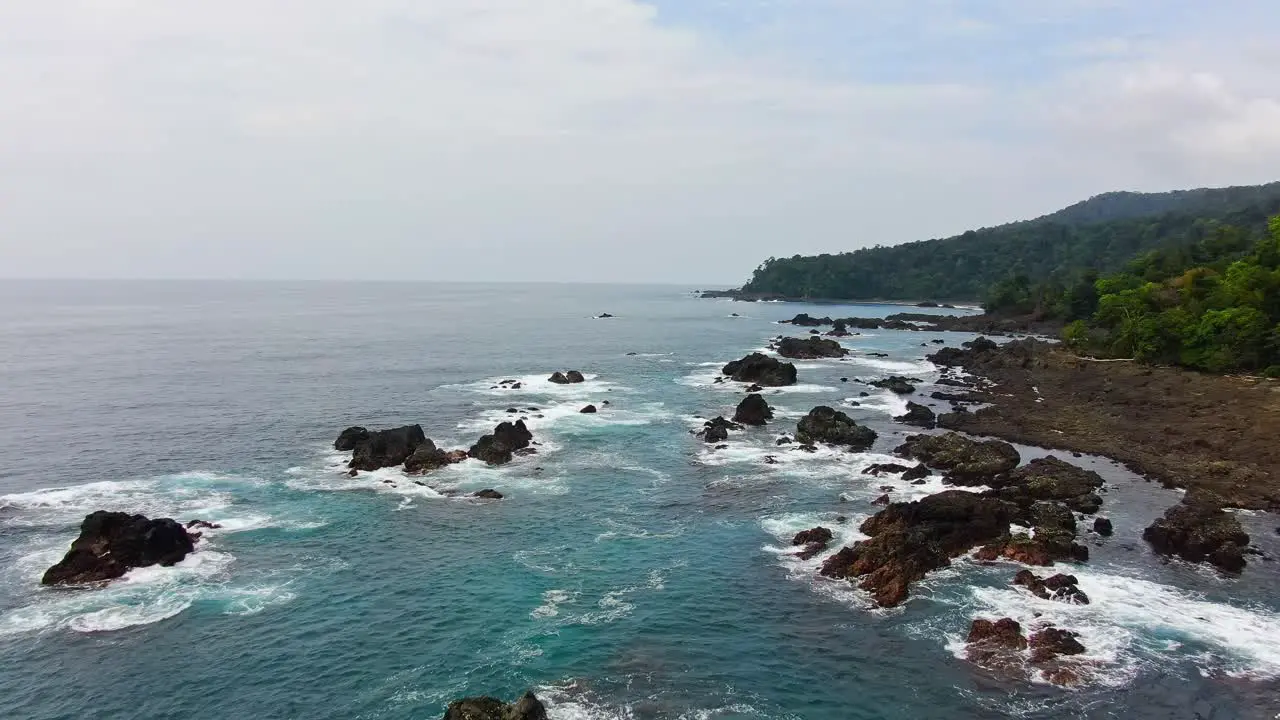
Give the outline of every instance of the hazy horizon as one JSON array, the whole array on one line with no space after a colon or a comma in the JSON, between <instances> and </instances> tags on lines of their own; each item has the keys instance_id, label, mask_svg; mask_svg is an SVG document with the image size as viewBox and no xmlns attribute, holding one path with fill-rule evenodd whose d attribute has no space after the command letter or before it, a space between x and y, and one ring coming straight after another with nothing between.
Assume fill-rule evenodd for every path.
<instances>
[{"instance_id":1,"label":"hazy horizon","mask_svg":"<svg viewBox=\"0 0 1280 720\"><path fill-rule=\"evenodd\" d=\"M928 0L886 7L866 0L766 0L748 5L710 0L584 0L578 3L519 0L441 0L423 8L399 0L139 3L128 0L50 0L0 6L0 102L0 277L41 279L304 280L629 283L721 287L740 285L765 257L842 251L941 237L1043 215L1107 191L1151 192L1274 182L1280 162L1280 50L1272 41L1280 6L1260 0L1064 0L1048 6L1008 0Z\"/></svg>"}]
</instances>

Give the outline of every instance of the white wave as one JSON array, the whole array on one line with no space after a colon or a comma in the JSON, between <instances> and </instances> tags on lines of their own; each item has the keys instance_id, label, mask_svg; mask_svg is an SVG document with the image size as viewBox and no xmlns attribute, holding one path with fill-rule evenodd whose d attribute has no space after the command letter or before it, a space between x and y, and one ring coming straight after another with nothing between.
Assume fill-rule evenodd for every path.
<instances>
[{"instance_id":1,"label":"white wave","mask_svg":"<svg viewBox=\"0 0 1280 720\"><path fill-rule=\"evenodd\" d=\"M776 544L765 544L761 550L775 556L791 580L807 583L814 592L853 607L868 610L874 607L869 595L858 589L854 583L822 577L817 573L825 561L844 547L868 537L857 529L869 517L869 513L849 513L841 523L836 512L818 513L792 513L765 518L760 521L761 528L776 539ZM802 548L790 544L796 533L815 527L825 527L833 532L833 539L825 550L812 558L803 561L796 555Z\"/></svg>"},{"instance_id":2,"label":"white wave","mask_svg":"<svg viewBox=\"0 0 1280 720\"><path fill-rule=\"evenodd\" d=\"M860 356L852 356L848 359L853 364L877 370L887 374L910 376L926 376L936 373L938 367L929 361L912 361L892 360Z\"/></svg>"},{"instance_id":3,"label":"white wave","mask_svg":"<svg viewBox=\"0 0 1280 720\"><path fill-rule=\"evenodd\" d=\"M882 390L866 397L847 398L843 401L844 405L858 408L864 410L883 413L892 417L897 417L907 413L907 403L911 396L904 396L886 390ZM853 405L856 401L857 405Z\"/></svg>"},{"instance_id":4,"label":"white wave","mask_svg":"<svg viewBox=\"0 0 1280 720\"><path fill-rule=\"evenodd\" d=\"M148 480L103 481L68 487L48 488L0 496L0 507L22 511L4 520L6 524L24 526L77 523L89 513L98 510L115 510L152 516L193 518L213 515L229 507L235 499L228 491L210 489L208 483L231 478L203 473L189 473Z\"/></svg>"},{"instance_id":5,"label":"white wave","mask_svg":"<svg viewBox=\"0 0 1280 720\"><path fill-rule=\"evenodd\" d=\"M630 388L601 380L599 374L583 373L584 383L562 384L552 383L549 379L551 371L544 374L497 377L459 385L445 386L471 392L496 397L516 397L529 396L571 398L587 398L609 392L629 392ZM500 384L506 380L513 380L520 384L519 388Z\"/></svg>"},{"instance_id":6,"label":"white wave","mask_svg":"<svg viewBox=\"0 0 1280 720\"><path fill-rule=\"evenodd\" d=\"M531 611L530 616L535 619L541 619L559 616L561 606L575 604L579 592L562 589L552 589L543 593L541 605Z\"/></svg>"},{"instance_id":7,"label":"white wave","mask_svg":"<svg viewBox=\"0 0 1280 720\"><path fill-rule=\"evenodd\" d=\"M1205 671L1259 679L1280 677L1280 647L1274 639L1280 637L1280 613L1268 609L1243 607L1209 601L1198 593L1141 579L1075 567L1069 571L1079 579L1079 587L1092 599L1089 605L1076 605L1042 599L1015 587L978 587L970 589L979 614L995 617L1011 617L1030 629L1047 623L1077 632L1088 653L1079 658L1095 665L1100 671L1094 680L1114 687L1127 683L1142 667L1161 668L1186 651L1185 645L1206 645L1209 651L1197 657ZM948 648L959 656L963 654L963 640L957 635L948 638Z\"/></svg>"}]
</instances>

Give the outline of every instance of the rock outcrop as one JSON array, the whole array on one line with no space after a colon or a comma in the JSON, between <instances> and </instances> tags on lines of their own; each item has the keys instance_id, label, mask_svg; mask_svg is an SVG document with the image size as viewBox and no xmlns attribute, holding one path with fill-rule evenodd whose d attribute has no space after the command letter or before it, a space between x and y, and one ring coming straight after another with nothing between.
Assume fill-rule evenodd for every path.
<instances>
[{"instance_id":1,"label":"rock outcrop","mask_svg":"<svg viewBox=\"0 0 1280 720\"><path fill-rule=\"evenodd\" d=\"M354 470L369 471L400 465L406 461L427 439L420 425L415 424L382 431L368 431L361 428L350 428L342 433L335 445L349 445L353 451L353 457L348 466Z\"/></svg>"},{"instance_id":2,"label":"rock outcrop","mask_svg":"<svg viewBox=\"0 0 1280 720\"><path fill-rule=\"evenodd\" d=\"M358 444L368 438L369 432L366 428L357 426L348 428L341 432L334 444L335 451L348 452L353 451Z\"/></svg>"},{"instance_id":3,"label":"rock outcrop","mask_svg":"<svg viewBox=\"0 0 1280 720\"><path fill-rule=\"evenodd\" d=\"M704 428L698 434L706 443L711 444L722 442L728 439L730 430L741 430L742 426L736 423L726 420L723 416L719 416L704 423Z\"/></svg>"},{"instance_id":4,"label":"rock outcrop","mask_svg":"<svg viewBox=\"0 0 1280 720\"><path fill-rule=\"evenodd\" d=\"M1030 592L1040 598L1060 601L1072 604L1090 604L1089 598L1078 586L1078 580L1074 575L1057 574L1044 579L1029 570L1020 570L1015 577L1012 584L1027 588Z\"/></svg>"},{"instance_id":5,"label":"rock outcrop","mask_svg":"<svg viewBox=\"0 0 1280 720\"><path fill-rule=\"evenodd\" d=\"M1250 541L1236 517L1226 512L1215 501L1189 492L1181 503L1167 510L1164 515L1144 530L1143 537L1158 554L1175 555L1191 562L1208 562L1226 572L1239 573L1247 566L1243 554Z\"/></svg>"},{"instance_id":6,"label":"rock outcrop","mask_svg":"<svg viewBox=\"0 0 1280 720\"><path fill-rule=\"evenodd\" d=\"M450 703L442 720L548 720L545 707L532 692L528 692L515 703L508 704L491 697L477 697L467 698Z\"/></svg>"},{"instance_id":7,"label":"rock outcrop","mask_svg":"<svg viewBox=\"0 0 1280 720\"><path fill-rule=\"evenodd\" d=\"M124 576L130 569L155 565L172 566L194 551L195 536L175 520L167 518L154 519L120 512L97 511L86 516L81 525L81 532L61 561L49 568L40 580L44 585L79 584L105 581Z\"/></svg>"},{"instance_id":8,"label":"rock outcrop","mask_svg":"<svg viewBox=\"0 0 1280 720\"><path fill-rule=\"evenodd\" d=\"M873 430L859 425L844 413L827 406L817 406L798 422L796 438L801 444L814 444L819 442L834 445L846 446L851 449L861 451L869 449L875 442L877 435Z\"/></svg>"},{"instance_id":9,"label":"rock outcrop","mask_svg":"<svg viewBox=\"0 0 1280 720\"><path fill-rule=\"evenodd\" d=\"M429 439L425 439L404 462L404 468L407 473L414 474L421 474L444 467L459 461L458 454L440 449ZM461 459L465 459L466 455L462 453Z\"/></svg>"},{"instance_id":10,"label":"rock outcrop","mask_svg":"<svg viewBox=\"0 0 1280 720\"><path fill-rule=\"evenodd\" d=\"M785 358L797 359L841 358L850 352L841 346L837 341L814 336L804 338L787 337L777 343L777 353Z\"/></svg>"},{"instance_id":11,"label":"rock outcrop","mask_svg":"<svg viewBox=\"0 0 1280 720\"><path fill-rule=\"evenodd\" d=\"M474 493L473 496L477 498L499 500L504 498L503 494L493 489L484 489Z\"/></svg>"},{"instance_id":12,"label":"rock outcrop","mask_svg":"<svg viewBox=\"0 0 1280 720\"><path fill-rule=\"evenodd\" d=\"M735 381L749 383L754 383L768 387L778 387L796 384L797 372L795 366L757 352L749 354L740 360L730 362L723 367L722 373Z\"/></svg>"},{"instance_id":13,"label":"rock outcrop","mask_svg":"<svg viewBox=\"0 0 1280 720\"><path fill-rule=\"evenodd\" d=\"M581 414L595 414L598 412L598 408L593 404L589 404L582 408L579 412Z\"/></svg>"},{"instance_id":14,"label":"rock outcrop","mask_svg":"<svg viewBox=\"0 0 1280 720\"><path fill-rule=\"evenodd\" d=\"M1027 507L1037 501L1051 501L1060 502L1073 511L1089 514L1097 512L1103 503L1097 492L1104 484L1103 478L1095 472L1089 471L1052 456L1032 460L1027 464L987 482L996 490L1001 498Z\"/></svg>"},{"instance_id":15,"label":"rock outcrop","mask_svg":"<svg viewBox=\"0 0 1280 720\"><path fill-rule=\"evenodd\" d=\"M516 451L529 447L532 440L532 434L527 428L523 420L518 420L514 423L504 422L499 424L492 433L482 437L467 451L470 457L481 460L490 465L498 465L510 462Z\"/></svg>"},{"instance_id":16,"label":"rock outcrop","mask_svg":"<svg viewBox=\"0 0 1280 720\"><path fill-rule=\"evenodd\" d=\"M997 475L1013 470L1021 460L1014 446L1001 441L976 441L955 433L947 433L942 435L918 435L910 437L894 451L897 455L919 460L930 467L943 471L948 482L958 485L972 486L986 484Z\"/></svg>"},{"instance_id":17,"label":"rock outcrop","mask_svg":"<svg viewBox=\"0 0 1280 720\"><path fill-rule=\"evenodd\" d=\"M735 411L733 421L744 425L759 426L765 425L767 421L773 418L774 414L772 409L762 395L755 393L749 395L740 402Z\"/></svg>"},{"instance_id":18,"label":"rock outcrop","mask_svg":"<svg viewBox=\"0 0 1280 720\"><path fill-rule=\"evenodd\" d=\"M1008 617L997 620L974 619L967 640L966 657L970 662L1007 677L1019 680L1029 680L1033 673L1052 683L1060 685L1076 685L1080 680L1081 665L1064 659L1085 652L1085 647L1077 641L1078 633L1049 626L1044 627L1032 633L1029 639L1024 634L1020 624Z\"/></svg>"},{"instance_id":19,"label":"rock outcrop","mask_svg":"<svg viewBox=\"0 0 1280 720\"><path fill-rule=\"evenodd\" d=\"M894 417L894 420L906 424L931 429L936 428L936 416L933 410L926 406L912 402L907 402L907 413L901 416Z\"/></svg>"},{"instance_id":20,"label":"rock outcrop","mask_svg":"<svg viewBox=\"0 0 1280 720\"><path fill-rule=\"evenodd\" d=\"M948 566L951 559L979 545L1000 539L1008 534L1009 526L1017 512L1017 507L998 499L952 489L914 502L893 503L863 523L860 530L871 538L843 549L824 563L821 573L827 577L859 580L859 587L872 593L877 604L884 607L895 606L907 598L910 584L922 578L929 572Z\"/></svg>"},{"instance_id":21,"label":"rock outcrop","mask_svg":"<svg viewBox=\"0 0 1280 720\"><path fill-rule=\"evenodd\" d=\"M803 546L803 549L796 556L803 560L808 560L818 555L828 547L834 536L830 529L820 526L797 533L792 540L792 546Z\"/></svg>"},{"instance_id":22,"label":"rock outcrop","mask_svg":"<svg viewBox=\"0 0 1280 720\"><path fill-rule=\"evenodd\" d=\"M899 376L891 376L887 378L869 383L871 386L889 390L897 394L911 394L915 392L915 385L906 378Z\"/></svg>"},{"instance_id":23,"label":"rock outcrop","mask_svg":"<svg viewBox=\"0 0 1280 720\"><path fill-rule=\"evenodd\" d=\"M1034 535L1019 533L1009 535L980 549L975 558L982 561L993 561L1002 558L1031 565L1050 566L1056 561L1084 562L1088 560L1089 554L1087 547L1076 542L1076 524L1074 516L1070 510L1059 503L1038 502L1029 507L1017 506L1016 522L1031 526Z\"/></svg>"},{"instance_id":24,"label":"rock outcrop","mask_svg":"<svg viewBox=\"0 0 1280 720\"><path fill-rule=\"evenodd\" d=\"M581 372L576 370L571 370L567 372L556 371L547 379L554 384L577 384L585 382L585 378Z\"/></svg>"}]
</instances>

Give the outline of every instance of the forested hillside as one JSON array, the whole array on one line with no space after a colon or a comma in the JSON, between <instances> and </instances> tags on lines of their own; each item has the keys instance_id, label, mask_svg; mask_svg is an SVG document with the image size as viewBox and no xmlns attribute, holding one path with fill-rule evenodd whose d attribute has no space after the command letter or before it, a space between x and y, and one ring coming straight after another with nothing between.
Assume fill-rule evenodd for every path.
<instances>
[{"instance_id":1,"label":"forested hillside","mask_svg":"<svg viewBox=\"0 0 1280 720\"><path fill-rule=\"evenodd\" d=\"M843 254L768 259L741 290L744 294L861 300L974 300L988 297L991 287L1016 276L1032 285L1053 279L1066 286L1090 270L1103 274L1118 271L1133 257L1158 249L1177 253L1216 236L1222 226L1233 226L1248 234L1263 230L1269 216L1280 213L1280 184L1160 193L1107 193L1038 219L968 232L954 237L860 250Z\"/></svg>"},{"instance_id":2,"label":"forested hillside","mask_svg":"<svg viewBox=\"0 0 1280 720\"><path fill-rule=\"evenodd\" d=\"M1025 276L1012 277L996 285L987 301L988 310L1000 314L1026 314L1069 321L1062 338L1074 349L1093 354L1184 366L1212 372L1260 371L1272 377L1280 377L1280 215L1270 220L1268 231L1251 232L1224 225L1191 247L1180 246L1149 252L1131 261L1122 272L1098 278L1090 272L1065 285L1052 280L1032 285Z\"/></svg>"}]
</instances>

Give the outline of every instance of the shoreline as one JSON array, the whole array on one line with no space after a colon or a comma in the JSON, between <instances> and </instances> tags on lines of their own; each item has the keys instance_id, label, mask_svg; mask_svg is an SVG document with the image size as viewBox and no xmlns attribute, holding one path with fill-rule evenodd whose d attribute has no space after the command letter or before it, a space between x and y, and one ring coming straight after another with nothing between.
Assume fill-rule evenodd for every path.
<instances>
[{"instance_id":1,"label":"shoreline","mask_svg":"<svg viewBox=\"0 0 1280 720\"><path fill-rule=\"evenodd\" d=\"M728 299L738 302L770 302L823 305L873 306L882 305L923 308L953 309L982 311L981 302L973 300L897 300L817 298L763 294L745 294L735 290L719 291L694 291L700 299Z\"/></svg>"},{"instance_id":2,"label":"shoreline","mask_svg":"<svg viewBox=\"0 0 1280 720\"><path fill-rule=\"evenodd\" d=\"M966 350L953 353L948 363L995 384L991 389L972 388L988 405L971 412L958 405L937 420L940 428L1040 447L1101 456L1117 461L1139 475L1168 487L1200 494L1225 507L1280 512L1280 448L1273 439L1280 435L1280 382L1260 378L1208 375L1178 368L1141 365L1134 362L1098 362L1073 355L1059 346L1035 340L1019 340L986 352Z\"/></svg>"}]
</instances>

